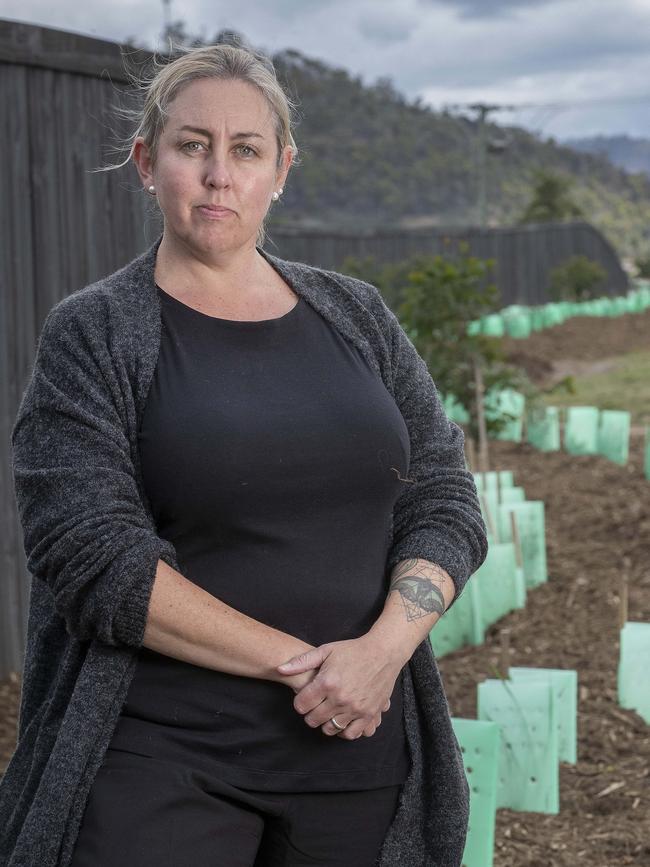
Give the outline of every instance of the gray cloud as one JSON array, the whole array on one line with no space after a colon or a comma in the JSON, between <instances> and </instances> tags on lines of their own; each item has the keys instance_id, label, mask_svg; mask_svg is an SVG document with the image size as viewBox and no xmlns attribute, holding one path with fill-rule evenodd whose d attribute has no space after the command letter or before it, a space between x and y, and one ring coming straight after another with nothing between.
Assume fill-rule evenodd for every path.
<instances>
[{"instance_id":1,"label":"gray cloud","mask_svg":"<svg viewBox=\"0 0 650 867\"><path fill-rule=\"evenodd\" d=\"M379 43L402 43L408 39L418 23L413 16L403 11L400 11L398 7L394 7L388 10L375 9L368 13L359 16L357 23L359 33L370 40Z\"/></svg>"},{"instance_id":2,"label":"gray cloud","mask_svg":"<svg viewBox=\"0 0 650 867\"><path fill-rule=\"evenodd\" d=\"M528 11L555 2L555 0L419 0L421 2L433 5L441 5L457 9L461 16L467 18L494 18L508 15L520 9Z\"/></svg>"},{"instance_id":3,"label":"gray cloud","mask_svg":"<svg viewBox=\"0 0 650 867\"><path fill-rule=\"evenodd\" d=\"M624 132L650 136L650 102L625 102L626 98L647 94L650 71L648 36L650 29L650 3L639 0L616 0L614 15L612 0L373 0L278 0L245 4L238 0L187 0L171 3L172 19L184 19L188 33L211 37L225 27L241 32L253 46L270 54L290 48L335 67L343 67L369 84L385 76L410 100L418 96L436 109L445 104L484 101L512 104L581 102L603 97L619 98L619 104L540 110L523 111L501 118L538 129L541 125L548 134L581 136L587 131ZM109 5L93 0L81 4L74 0L1 0L5 17L120 41L131 35L153 47L161 48L162 5L133 4L131 0L114 0Z\"/></svg>"}]
</instances>

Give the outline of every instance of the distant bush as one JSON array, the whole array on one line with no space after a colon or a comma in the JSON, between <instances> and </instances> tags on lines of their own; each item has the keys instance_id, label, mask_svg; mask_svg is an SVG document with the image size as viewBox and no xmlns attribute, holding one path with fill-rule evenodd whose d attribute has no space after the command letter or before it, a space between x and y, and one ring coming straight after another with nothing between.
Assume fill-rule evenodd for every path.
<instances>
[{"instance_id":1,"label":"distant bush","mask_svg":"<svg viewBox=\"0 0 650 867\"><path fill-rule=\"evenodd\" d=\"M534 181L532 197L525 211L520 219L520 224L568 220L585 217L584 212L573 200L571 194L573 179L567 174L537 168L533 171Z\"/></svg>"},{"instance_id":2,"label":"distant bush","mask_svg":"<svg viewBox=\"0 0 650 867\"><path fill-rule=\"evenodd\" d=\"M607 273L601 264L581 254L570 257L561 265L551 271L549 293L554 300L582 301L598 296L602 290L607 277Z\"/></svg>"},{"instance_id":3,"label":"distant bush","mask_svg":"<svg viewBox=\"0 0 650 867\"><path fill-rule=\"evenodd\" d=\"M637 269L637 277L644 278L650 278L650 255L644 257L640 257L635 260L635 265Z\"/></svg>"}]
</instances>

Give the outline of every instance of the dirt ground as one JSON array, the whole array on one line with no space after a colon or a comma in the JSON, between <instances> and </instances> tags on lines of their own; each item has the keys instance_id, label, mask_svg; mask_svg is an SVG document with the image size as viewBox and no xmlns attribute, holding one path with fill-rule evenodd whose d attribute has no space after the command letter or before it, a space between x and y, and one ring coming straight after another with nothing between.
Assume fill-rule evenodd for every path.
<instances>
[{"instance_id":1,"label":"dirt ground","mask_svg":"<svg viewBox=\"0 0 650 867\"><path fill-rule=\"evenodd\" d=\"M594 363L606 364L614 357L631 352L650 349L650 309L641 314L629 314L614 318L575 317L553 328L533 333L527 340L504 339L503 346L509 360L525 369L532 381L541 386L551 385L560 378L572 374L579 374L589 369L595 372Z\"/></svg>"},{"instance_id":2,"label":"dirt ground","mask_svg":"<svg viewBox=\"0 0 650 867\"><path fill-rule=\"evenodd\" d=\"M618 707L616 689L620 575L625 569L629 582L628 620L650 620L650 482L643 478L641 438L633 436L629 466L621 467L599 457L579 457L561 453L542 454L526 444L490 442L492 468L513 470L516 483L523 486L528 499L542 499L546 505L549 582L529 592L526 608L509 614L487 631L485 644L460 650L438 660L453 716L476 718L476 684L493 674L493 667L500 663L500 631L509 627L511 665L577 669L579 686L578 727L578 764L560 766L560 812L558 816L498 810L494 867L618 867L622 865L650 865L650 727L635 713ZM524 341L509 341L509 349L538 371L560 360L590 361L650 346L650 311L642 315L603 320L573 320ZM14 748L20 680L16 677L0 684L0 773Z\"/></svg>"},{"instance_id":3,"label":"dirt ground","mask_svg":"<svg viewBox=\"0 0 650 867\"><path fill-rule=\"evenodd\" d=\"M650 865L650 728L635 712L621 709L616 702L620 571L627 569L629 580L628 620L650 620L650 482L644 479L641 468L641 440L634 439L629 467L619 467L603 458L539 452L526 444L490 443L493 468L513 470L516 483L524 487L527 498L545 501L549 582L529 592L525 609L511 613L489 629L484 645L460 650L438 660L453 716L476 718L476 684L493 675L493 667L500 664L500 632L505 626L510 629L510 665L575 669L578 673L578 763L560 765L560 812L557 816L498 810L494 867L542 867ZM612 784L620 785L605 794Z\"/></svg>"}]
</instances>

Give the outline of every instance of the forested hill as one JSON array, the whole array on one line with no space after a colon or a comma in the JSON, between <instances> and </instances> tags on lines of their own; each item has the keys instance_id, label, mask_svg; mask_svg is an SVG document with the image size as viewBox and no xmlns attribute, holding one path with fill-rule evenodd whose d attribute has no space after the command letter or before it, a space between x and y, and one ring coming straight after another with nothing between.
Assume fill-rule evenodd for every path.
<instances>
[{"instance_id":1,"label":"forested hill","mask_svg":"<svg viewBox=\"0 0 650 867\"><path fill-rule=\"evenodd\" d=\"M303 163L291 169L281 206L275 209L268 227L282 223L349 228L365 226L476 224L477 218L476 122L427 109L418 99L411 102L393 88L390 79L380 79L373 85L364 85L361 78L292 50L285 50L272 57L279 78L298 105L295 136ZM573 197L591 221L603 231L617 247L621 255L630 256L650 250L650 178L641 173L631 174L613 165L605 156L586 153L561 146L552 139L542 140L522 128L488 125L488 138L508 140L507 148L499 153L488 153L487 183L490 225L507 224L517 220L531 197L532 169L542 167L567 173L574 180Z\"/></svg>"},{"instance_id":2,"label":"forested hill","mask_svg":"<svg viewBox=\"0 0 650 867\"><path fill-rule=\"evenodd\" d=\"M600 135L591 137L568 139L563 142L568 146L586 152L605 155L613 164L623 168L630 172L643 172L650 177L650 138L637 138L626 135L606 136Z\"/></svg>"}]
</instances>

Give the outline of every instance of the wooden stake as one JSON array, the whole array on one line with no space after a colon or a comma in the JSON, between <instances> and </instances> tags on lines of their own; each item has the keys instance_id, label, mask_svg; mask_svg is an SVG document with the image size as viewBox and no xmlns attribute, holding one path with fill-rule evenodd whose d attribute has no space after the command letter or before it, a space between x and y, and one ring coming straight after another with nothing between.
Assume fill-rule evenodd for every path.
<instances>
[{"instance_id":1,"label":"wooden stake","mask_svg":"<svg viewBox=\"0 0 650 867\"><path fill-rule=\"evenodd\" d=\"M510 628L502 628L500 634L500 653L501 659L499 669L502 677L505 679L509 679L510 647Z\"/></svg>"},{"instance_id":2,"label":"wooden stake","mask_svg":"<svg viewBox=\"0 0 650 867\"><path fill-rule=\"evenodd\" d=\"M521 546L521 542L515 512L511 510L510 517L512 536L515 548L516 565L519 568L523 567L523 556Z\"/></svg>"},{"instance_id":3,"label":"wooden stake","mask_svg":"<svg viewBox=\"0 0 650 867\"><path fill-rule=\"evenodd\" d=\"M469 435L466 439L466 443L467 461L469 465L469 470L473 473L477 472L476 450L474 438Z\"/></svg>"},{"instance_id":4,"label":"wooden stake","mask_svg":"<svg viewBox=\"0 0 650 867\"><path fill-rule=\"evenodd\" d=\"M475 358L474 363L475 385L477 420L479 443L479 463L480 471L484 473L488 472L489 468L489 459L486 422L484 407L484 386L481 366Z\"/></svg>"},{"instance_id":5,"label":"wooden stake","mask_svg":"<svg viewBox=\"0 0 650 867\"><path fill-rule=\"evenodd\" d=\"M628 578L630 561L628 557L623 557L623 566L620 575L620 582L619 595L620 599L619 606L619 630L624 627L628 618Z\"/></svg>"},{"instance_id":6,"label":"wooden stake","mask_svg":"<svg viewBox=\"0 0 650 867\"><path fill-rule=\"evenodd\" d=\"M496 544L499 542L499 536L497 527L491 510L488 504L485 494L481 493L479 496L481 504L489 530Z\"/></svg>"}]
</instances>

